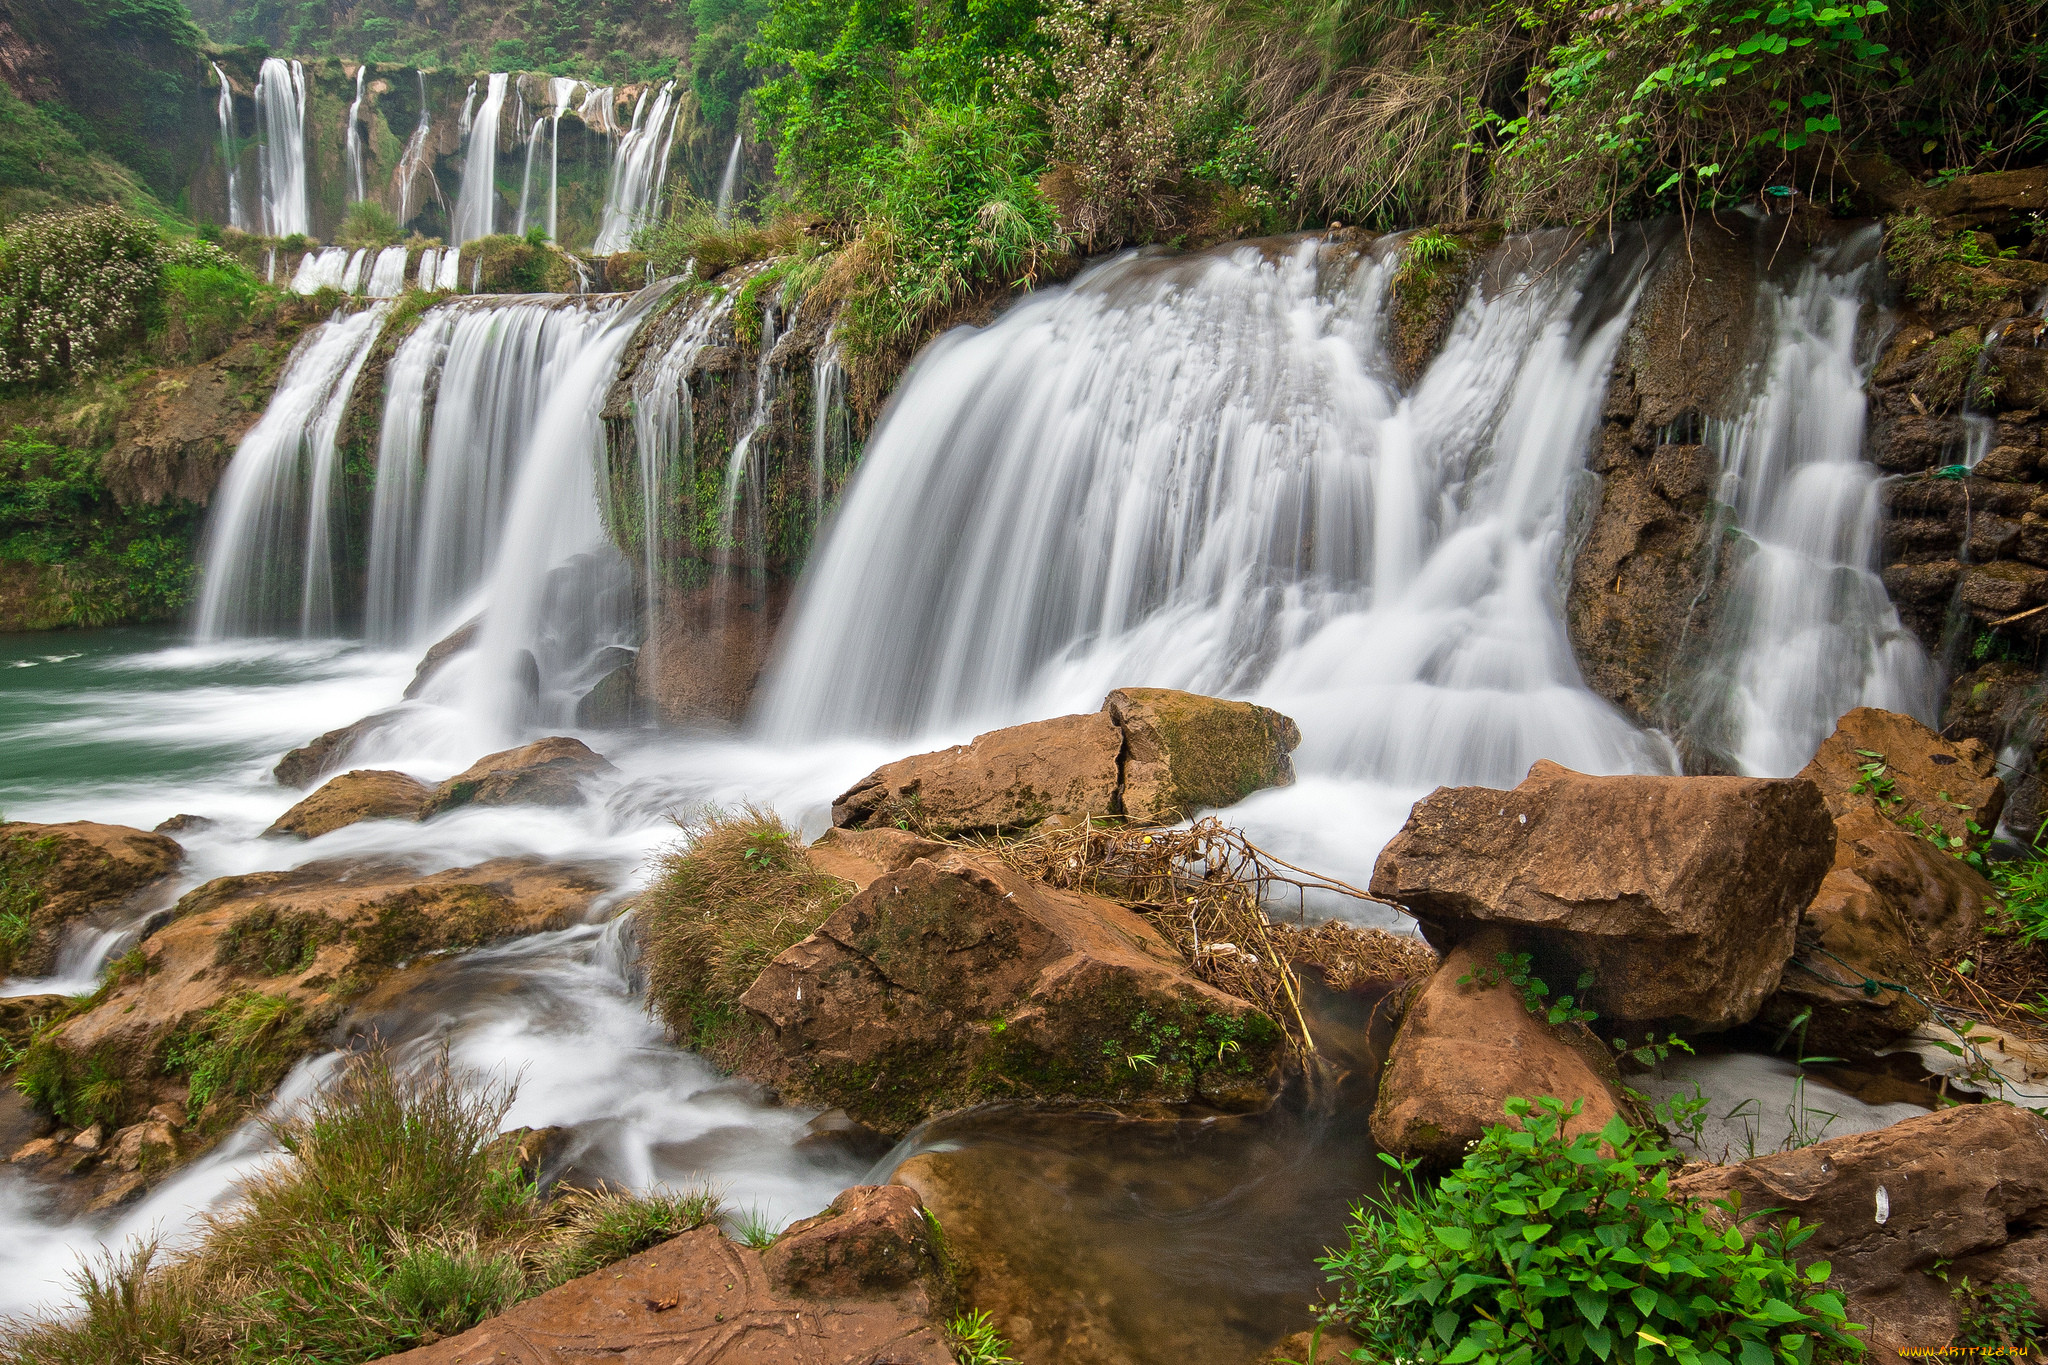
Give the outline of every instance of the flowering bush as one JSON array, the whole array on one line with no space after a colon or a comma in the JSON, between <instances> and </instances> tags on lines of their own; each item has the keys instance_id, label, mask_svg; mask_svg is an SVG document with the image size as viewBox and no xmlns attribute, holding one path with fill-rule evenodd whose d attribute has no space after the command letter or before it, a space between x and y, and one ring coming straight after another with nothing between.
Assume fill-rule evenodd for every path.
<instances>
[{"instance_id":1,"label":"flowering bush","mask_svg":"<svg viewBox=\"0 0 2048 1365\"><path fill-rule=\"evenodd\" d=\"M165 249L156 228L114 207L98 207L33 216L13 224L0 248L0 384L45 383L65 375L89 375L107 358L137 340L162 289ZM218 249L193 242L192 247L224 256Z\"/></svg>"}]
</instances>

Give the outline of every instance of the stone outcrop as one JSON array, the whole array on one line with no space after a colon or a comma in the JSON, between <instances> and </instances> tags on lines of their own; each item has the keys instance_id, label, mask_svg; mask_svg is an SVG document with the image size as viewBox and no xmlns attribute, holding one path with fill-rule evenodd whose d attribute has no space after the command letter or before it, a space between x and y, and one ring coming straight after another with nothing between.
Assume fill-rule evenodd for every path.
<instances>
[{"instance_id":1,"label":"stone outcrop","mask_svg":"<svg viewBox=\"0 0 2048 1365\"><path fill-rule=\"evenodd\" d=\"M175 870L183 858L183 849L168 837L131 828L83 821L58 824L0 823L0 906L27 919L27 931L12 948L0 941L0 974L45 975L53 967L64 925L82 916L132 903L134 897L145 896Z\"/></svg>"},{"instance_id":2,"label":"stone outcrop","mask_svg":"<svg viewBox=\"0 0 2048 1365\"><path fill-rule=\"evenodd\" d=\"M1916 817L1927 831L1963 835L1969 822L1989 831L1996 827L2005 802L2004 786L1997 774L1994 752L1975 738L1950 742L1908 715L1863 706L1846 713L1799 776L1818 785L1831 813L1838 818L1855 808L1880 804L1896 820L1910 822ZM1876 761L1884 765L1876 787L1865 780L1864 768Z\"/></svg>"},{"instance_id":3,"label":"stone outcrop","mask_svg":"<svg viewBox=\"0 0 2048 1365\"><path fill-rule=\"evenodd\" d=\"M1441 788L1419 803L1376 863L1370 890L1415 912L1429 941L1441 951L1494 926L1505 930L1517 950L1535 952L1539 974L1555 983L1593 972L1588 999L1606 1020L1624 1026L1666 1021L1695 1032L1730 1028L1753 1019L1792 952L1799 917L1832 862L1833 827L1819 792L1810 781L1712 777L1586 776L1543 760L1516 789Z\"/></svg>"},{"instance_id":4,"label":"stone outcrop","mask_svg":"<svg viewBox=\"0 0 2048 1365\"><path fill-rule=\"evenodd\" d=\"M310 839L360 821L374 819L418 819L434 796L434 789L402 773L385 770L354 770L332 778L308 797L292 806L265 831L265 836L291 836Z\"/></svg>"},{"instance_id":5,"label":"stone outcrop","mask_svg":"<svg viewBox=\"0 0 2048 1365\"><path fill-rule=\"evenodd\" d=\"M764 1254L761 1262L771 1285L779 1292L810 1297L847 1298L905 1290L921 1282L943 1284L946 1275L916 1193L901 1185L856 1186L841 1192L824 1213L793 1223Z\"/></svg>"},{"instance_id":6,"label":"stone outcrop","mask_svg":"<svg viewBox=\"0 0 2048 1365\"><path fill-rule=\"evenodd\" d=\"M1557 1027L1531 1013L1517 991L1499 979L1497 957L1509 949L1506 934L1490 930L1452 949L1409 1006L1387 1061L1371 1121L1375 1139L1383 1150L1442 1169L1454 1166L1487 1128L1508 1122L1503 1106L1508 1097L1551 1096L1583 1106L1564 1128L1567 1136L1599 1132L1621 1109L1609 1083L1614 1071L1601 1042L1580 1025Z\"/></svg>"},{"instance_id":7,"label":"stone outcrop","mask_svg":"<svg viewBox=\"0 0 2048 1365\"><path fill-rule=\"evenodd\" d=\"M349 725L326 732L304 745L287 752L274 767L273 774L279 785L295 788L307 788L324 775L342 768L363 742L395 722L400 712L386 711L368 716Z\"/></svg>"},{"instance_id":8,"label":"stone outcrop","mask_svg":"<svg viewBox=\"0 0 2048 1365\"><path fill-rule=\"evenodd\" d=\"M438 785L423 813L423 819L465 805L496 806L525 805L556 806L575 805L583 799L585 781L617 771L608 761L574 738L554 737L484 757L459 774Z\"/></svg>"},{"instance_id":9,"label":"stone outcrop","mask_svg":"<svg viewBox=\"0 0 2048 1365\"><path fill-rule=\"evenodd\" d=\"M438 641L427 650L416 667L414 676L402 694L404 700L413 700L422 695L431 681L449 661L472 646L481 627L481 617L472 619Z\"/></svg>"},{"instance_id":10,"label":"stone outcrop","mask_svg":"<svg viewBox=\"0 0 2048 1365\"><path fill-rule=\"evenodd\" d=\"M267 1021L255 1035L250 1072L213 1093L214 1112L191 1116L208 1131L255 1101L369 989L400 968L436 954L578 922L607 882L581 869L510 858L424 876L401 865L318 863L294 870L215 879L181 898L167 923L142 941L135 961L118 965L105 997L55 1030L47 1063L58 1082L59 1116L75 1122L96 1115L123 1127L143 1120L154 1105L185 1100L192 1060L222 1015L259 1007ZM88 1097L76 1089L88 1074L119 1081L113 1094Z\"/></svg>"},{"instance_id":11,"label":"stone outcrop","mask_svg":"<svg viewBox=\"0 0 2048 1365\"><path fill-rule=\"evenodd\" d=\"M882 874L902 871L921 858L938 858L951 851L950 846L892 827L857 830L831 828L805 848L810 862L818 870L864 889Z\"/></svg>"},{"instance_id":12,"label":"stone outcrop","mask_svg":"<svg viewBox=\"0 0 2048 1365\"><path fill-rule=\"evenodd\" d=\"M731 725L741 722L770 660L777 630L792 594L785 585L760 593L734 584L701 589L691 593L665 592L654 635L636 655L634 680L638 697L658 720L675 725L709 722Z\"/></svg>"},{"instance_id":13,"label":"stone outcrop","mask_svg":"<svg viewBox=\"0 0 2048 1365\"><path fill-rule=\"evenodd\" d=\"M772 1085L798 1102L837 1107L885 1132L900 1132L935 1112L995 1099L1207 1101L1229 1107L1253 1107L1267 1100L1284 1043L1280 1028L1257 1009L1202 982L1143 917L1109 901L1048 887L991 859L956 852L877 877L814 933L774 959L739 1000L754 1028L736 1060L742 1073Z\"/></svg>"},{"instance_id":14,"label":"stone outcrop","mask_svg":"<svg viewBox=\"0 0 2048 1365\"><path fill-rule=\"evenodd\" d=\"M833 824L851 829L893 825L941 836L1022 829L1052 818L1086 818L1120 815L1138 823L1174 823L1207 808L1227 806L1264 787L1289 785L1295 780L1290 755L1301 739L1294 721L1267 708L1166 689L1132 688L1112 692L1099 712L1052 718L985 733L966 745L898 760L877 770L833 802Z\"/></svg>"},{"instance_id":15,"label":"stone outcrop","mask_svg":"<svg viewBox=\"0 0 2048 1365\"><path fill-rule=\"evenodd\" d=\"M1901 1349L1945 1344L1957 1328L1957 1310L1948 1286L1928 1273L1942 1260L1980 1286L2018 1277L2048 1311L2048 1282L2026 1273L2040 1262L2048 1211L2048 1121L2024 1109L1989 1103L1954 1107L1878 1129L1728 1166L1691 1166L1673 1182L1674 1192L1708 1202L1739 1195L1744 1213L1774 1209L1773 1221L1794 1217L1819 1231L1795 1253L1802 1263L1824 1260L1832 1266L1830 1286L1848 1295L1850 1320L1870 1324L1867 1339L1874 1361L1895 1362Z\"/></svg>"},{"instance_id":16,"label":"stone outcrop","mask_svg":"<svg viewBox=\"0 0 2048 1365\"><path fill-rule=\"evenodd\" d=\"M509 1360L534 1365L602 1360L620 1365L888 1365L953 1365L940 1325L944 1308L924 1282L897 1283L886 1261L872 1278L861 1264L844 1262L795 1293L777 1281L770 1264L809 1263L805 1246L772 1262L784 1242L765 1254L732 1244L714 1227L703 1227L540 1295L455 1337L388 1358L395 1365L496 1365ZM818 1235L815 1228L787 1233L784 1241L802 1244Z\"/></svg>"}]
</instances>

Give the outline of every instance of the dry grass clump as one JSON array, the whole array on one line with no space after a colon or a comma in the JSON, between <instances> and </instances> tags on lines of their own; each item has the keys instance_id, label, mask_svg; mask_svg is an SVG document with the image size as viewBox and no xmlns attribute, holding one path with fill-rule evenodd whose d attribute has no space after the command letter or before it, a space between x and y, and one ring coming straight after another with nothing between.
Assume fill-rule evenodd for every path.
<instances>
[{"instance_id":1,"label":"dry grass clump","mask_svg":"<svg viewBox=\"0 0 2048 1365\"><path fill-rule=\"evenodd\" d=\"M749 804L736 811L711 810L682 827L685 841L659 859L657 880L638 901L649 1000L677 1038L697 1050L708 1050L736 1013L738 998L776 955L811 934L854 893L852 884L816 870L798 837L772 812Z\"/></svg>"},{"instance_id":2,"label":"dry grass clump","mask_svg":"<svg viewBox=\"0 0 2048 1365\"><path fill-rule=\"evenodd\" d=\"M1420 938L1334 920L1311 928L1279 923L1270 925L1268 931L1277 947L1293 964L1316 966L1332 989L1345 990L1364 983L1427 978L1440 963L1437 954Z\"/></svg>"},{"instance_id":3,"label":"dry grass clump","mask_svg":"<svg viewBox=\"0 0 2048 1365\"><path fill-rule=\"evenodd\" d=\"M720 1217L719 1200L707 1190L650 1196L573 1192L548 1203L521 1163L516 1139L497 1130L513 1098L512 1088L450 1067L444 1056L421 1071L401 1072L382 1048L355 1057L324 1095L273 1128L287 1158L249 1182L235 1208L206 1220L198 1246L169 1256L151 1242L107 1254L73 1272L78 1309L0 1326L0 1360L15 1365L113 1365L117 1362L328 1362L368 1360L440 1340L533 1294Z\"/></svg>"}]
</instances>

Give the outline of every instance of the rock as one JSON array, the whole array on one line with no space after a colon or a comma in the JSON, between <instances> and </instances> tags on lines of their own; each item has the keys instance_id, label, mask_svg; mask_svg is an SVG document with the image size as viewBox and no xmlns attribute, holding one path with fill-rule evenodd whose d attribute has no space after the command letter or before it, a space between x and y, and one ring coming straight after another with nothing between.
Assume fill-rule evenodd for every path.
<instances>
[{"instance_id":1,"label":"rock","mask_svg":"<svg viewBox=\"0 0 2048 1365\"><path fill-rule=\"evenodd\" d=\"M1974 739L1949 742L1912 717L1865 706L1846 713L1799 776L1818 785L1831 813L1838 817L1860 804L1875 805L1877 792L1854 790L1864 778L1863 768L1875 760L1885 764L1883 778L1890 783L1888 813L1900 821L1917 815L1927 828L1962 834L1966 822L1974 822L1987 831L1995 829L2006 798L1991 749Z\"/></svg>"},{"instance_id":2,"label":"rock","mask_svg":"<svg viewBox=\"0 0 2048 1365\"><path fill-rule=\"evenodd\" d=\"M1110 815L1116 812L1121 734L1106 711L1034 722L985 733L966 745L888 763L832 802L834 825L855 828L897 825L942 837L971 832L992 832L1025 828L1054 815Z\"/></svg>"},{"instance_id":3,"label":"rock","mask_svg":"<svg viewBox=\"0 0 2048 1365\"><path fill-rule=\"evenodd\" d=\"M585 780L617 771L614 766L576 739L556 736L517 748L488 755L438 786L421 816L426 818L463 805L499 806L518 805L567 806L583 801Z\"/></svg>"},{"instance_id":4,"label":"rock","mask_svg":"<svg viewBox=\"0 0 2048 1365\"><path fill-rule=\"evenodd\" d=\"M327 732L305 745L287 752L274 767L273 776L280 785L295 788L307 788L323 775L341 768L355 751L367 740L396 722L401 713L395 709L371 715L346 726Z\"/></svg>"},{"instance_id":5,"label":"rock","mask_svg":"<svg viewBox=\"0 0 2048 1365\"><path fill-rule=\"evenodd\" d=\"M772 582L764 591L720 581L687 594L664 589L653 635L635 660L637 693L660 721L668 725L735 724L743 720L771 656L777 628L791 596L788 585Z\"/></svg>"},{"instance_id":6,"label":"rock","mask_svg":"<svg viewBox=\"0 0 2048 1365\"><path fill-rule=\"evenodd\" d=\"M1796 1253L1802 1264L1822 1259L1832 1264L1830 1286L1848 1295L1850 1320L1870 1324L1868 1340L1876 1360L1893 1360L1900 1349L1942 1343L1954 1329L1955 1311L1946 1286L1926 1273L1939 1261L1962 1261L2035 1236L2048 1211L2048 1122L2027 1110L1990 1103L1962 1105L1877 1129L1729 1166L1691 1166L1671 1183L1674 1192L1707 1203L1739 1194L1744 1213L1773 1209L1773 1222L1792 1216L1819 1230Z\"/></svg>"},{"instance_id":7,"label":"rock","mask_svg":"<svg viewBox=\"0 0 2048 1365\"><path fill-rule=\"evenodd\" d=\"M715 1228L704 1227L537 1296L455 1337L387 1358L394 1365L495 1365L513 1359L528 1365L562 1365L600 1358L612 1365L881 1365L953 1365L937 1321L943 1309L916 1285L889 1299L817 1300L784 1294L771 1284L760 1254L727 1242Z\"/></svg>"},{"instance_id":8,"label":"rock","mask_svg":"<svg viewBox=\"0 0 2048 1365\"><path fill-rule=\"evenodd\" d=\"M1335 1365L1352 1360L1355 1352L1362 1350L1362 1343L1343 1328L1327 1326L1320 1331L1301 1331L1292 1334L1260 1356L1254 1365Z\"/></svg>"},{"instance_id":9,"label":"rock","mask_svg":"<svg viewBox=\"0 0 2048 1365\"><path fill-rule=\"evenodd\" d=\"M763 1255L762 1262L770 1283L778 1292L822 1298L848 1298L895 1293L924 1278L942 1279L944 1272L933 1248L918 1196L904 1185L856 1186L841 1192L825 1213L792 1224Z\"/></svg>"},{"instance_id":10,"label":"rock","mask_svg":"<svg viewBox=\"0 0 2048 1365\"><path fill-rule=\"evenodd\" d=\"M1974 615L1986 621L2001 619L2038 605L2048 593L2048 569L2010 561L1969 565L1964 569L1960 597L1963 604Z\"/></svg>"},{"instance_id":11,"label":"rock","mask_svg":"<svg viewBox=\"0 0 2048 1365\"><path fill-rule=\"evenodd\" d=\"M1832 859L1833 828L1818 790L1809 781L1718 777L1586 776L1541 760L1516 789L1441 788L1422 800L1377 860L1370 890L1413 910L1430 942L1442 951L1493 925L1507 930L1515 950L1534 952L1539 973L1561 990L1582 971L1595 975L1586 997L1607 1021L1625 1027L1665 1021L1688 1031L1718 1031L1749 1021L1772 991L1793 948L1799 914L1809 904Z\"/></svg>"},{"instance_id":12,"label":"rock","mask_svg":"<svg viewBox=\"0 0 2048 1365\"><path fill-rule=\"evenodd\" d=\"M576 725L596 729L617 729L629 727L637 722L639 715L635 663L629 661L607 673L578 701L575 714Z\"/></svg>"},{"instance_id":13,"label":"rock","mask_svg":"<svg viewBox=\"0 0 2048 1365\"><path fill-rule=\"evenodd\" d=\"M0 887L6 890L10 911L26 916L30 930L11 952L0 944L0 975L45 975L53 968L64 925L81 916L127 904L156 888L183 860L183 849L166 836L125 827L80 821L60 824L0 823Z\"/></svg>"},{"instance_id":14,"label":"rock","mask_svg":"<svg viewBox=\"0 0 2048 1365\"><path fill-rule=\"evenodd\" d=\"M171 1100L153 1106L148 1112L146 1117L151 1121L167 1124L173 1128L181 1128L187 1123L187 1108L181 1101Z\"/></svg>"},{"instance_id":15,"label":"rock","mask_svg":"<svg viewBox=\"0 0 2048 1365\"><path fill-rule=\"evenodd\" d=\"M1111 902L1049 887L988 858L957 852L878 877L810 936L776 957L739 1000L754 1028L737 1057L737 1069L801 1103L837 1107L884 1132L898 1133L938 1111L994 1099L1221 1101L1240 1107L1263 1102L1286 1043L1280 1029L1261 1012L1195 978L1172 947L1139 915Z\"/></svg>"},{"instance_id":16,"label":"rock","mask_svg":"<svg viewBox=\"0 0 2048 1365\"><path fill-rule=\"evenodd\" d=\"M34 995L30 996L0 997L0 1042L15 1048L23 1047L38 1027L65 1014L74 1003L70 997L59 995Z\"/></svg>"},{"instance_id":17,"label":"rock","mask_svg":"<svg viewBox=\"0 0 2048 1365\"><path fill-rule=\"evenodd\" d=\"M822 872L853 884L857 889L865 889L877 876L905 869L919 859L945 856L951 846L887 826L871 829L830 829L805 848L814 867Z\"/></svg>"},{"instance_id":18,"label":"rock","mask_svg":"<svg viewBox=\"0 0 2048 1365\"><path fill-rule=\"evenodd\" d=\"M1620 1108L1603 1071L1590 1058L1606 1064L1599 1041L1581 1027L1569 1032L1531 1014L1517 991L1504 984L1460 983L1460 978L1497 966L1497 955L1508 950L1508 936L1495 929L1452 949L1409 1007L1389 1055L1371 1120L1375 1140L1384 1150L1443 1170L1456 1165L1487 1128L1508 1122L1503 1106L1507 1098L1549 1096L1583 1103L1579 1114L1566 1124L1567 1136L1599 1132Z\"/></svg>"},{"instance_id":19,"label":"rock","mask_svg":"<svg viewBox=\"0 0 2048 1365\"><path fill-rule=\"evenodd\" d=\"M107 1128L104 1122L94 1122L71 1138L67 1145L74 1151L86 1153L97 1153L104 1146L107 1138Z\"/></svg>"},{"instance_id":20,"label":"rock","mask_svg":"<svg viewBox=\"0 0 2048 1365\"><path fill-rule=\"evenodd\" d=\"M1110 692L1104 707L1123 737L1120 809L1127 819L1142 823L1170 824L1193 817L1199 810L1231 806L1259 789L1292 785L1296 777L1289 754L1300 745L1300 730L1290 718L1268 708L1168 689L1128 688Z\"/></svg>"},{"instance_id":21,"label":"rock","mask_svg":"<svg viewBox=\"0 0 2048 1365\"><path fill-rule=\"evenodd\" d=\"M57 1157L64 1150L65 1142L59 1136L47 1136L30 1141L14 1151L9 1163L26 1168L31 1168L45 1164Z\"/></svg>"},{"instance_id":22,"label":"rock","mask_svg":"<svg viewBox=\"0 0 2048 1365\"><path fill-rule=\"evenodd\" d=\"M423 693L428 683L450 659L468 649L474 642L481 625L481 617L475 617L429 648L416 668L415 674L402 694L403 700L414 700Z\"/></svg>"},{"instance_id":23,"label":"rock","mask_svg":"<svg viewBox=\"0 0 2048 1365\"><path fill-rule=\"evenodd\" d=\"M1869 1051L1913 1031L1928 1018L1926 1009L1908 994L1890 989L1867 994L1863 980L1897 982L1929 997L1935 994L1928 968L1954 959L1979 940L1987 909L1997 903L1994 888L1971 867L1903 829L1867 803L1853 807L1837 821L1834 862L1803 917L1799 952L1760 1017L1783 1028L1803 1010L1812 1009L1806 1044L1813 1051Z\"/></svg>"},{"instance_id":24,"label":"rock","mask_svg":"<svg viewBox=\"0 0 2048 1365\"><path fill-rule=\"evenodd\" d=\"M148 1189L148 1177L140 1172L131 1172L119 1176L102 1185L86 1205L85 1212L89 1214L104 1213L139 1199Z\"/></svg>"},{"instance_id":25,"label":"rock","mask_svg":"<svg viewBox=\"0 0 2048 1365\"><path fill-rule=\"evenodd\" d=\"M264 832L266 837L288 836L311 839L366 819L418 819L435 794L433 789L400 772L384 770L354 770L332 778L311 795L291 807Z\"/></svg>"},{"instance_id":26,"label":"rock","mask_svg":"<svg viewBox=\"0 0 2048 1365\"><path fill-rule=\"evenodd\" d=\"M154 832L167 835L181 833L203 831L215 827L216 822L210 818L191 814L176 814L154 827Z\"/></svg>"},{"instance_id":27,"label":"rock","mask_svg":"<svg viewBox=\"0 0 2048 1365\"><path fill-rule=\"evenodd\" d=\"M856 829L895 825L942 837L1023 829L1052 817L1082 818L1121 815L1140 823L1174 823L1208 807L1230 805L1259 788L1292 784L1291 752L1301 738L1293 720L1266 708L1165 689L1132 689L1114 691L1097 713L1059 717L984 733L966 745L898 760L877 770L833 802L834 825Z\"/></svg>"},{"instance_id":28,"label":"rock","mask_svg":"<svg viewBox=\"0 0 2048 1365\"><path fill-rule=\"evenodd\" d=\"M1973 476L1998 481L2027 480L2032 474L2039 454L2034 450L2018 446L2005 445L1994 448L1985 454L1972 471Z\"/></svg>"},{"instance_id":29,"label":"rock","mask_svg":"<svg viewBox=\"0 0 2048 1365\"><path fill-rule=\"evenodd\" d=\"M392 998L415 974L398 970L429 956L579 922L609 882L593 871L509 857L425 876L401 864L317 862L297 869L215 879L182 897L165 925L142 942L143 969L117 977L101 1001L51 1032L65 1095L91 1072L116 1092L100 1109L122 1126L181 1117L184 1082L165 1047L174 1032L201 1026L211 1010L260 994L277 1009L256 1052L265 1074L243 1095L221 1095L214 1103L230 1106L260 1102L293 1061L321 1045L322 1034L354 1009Z\"/></svg>"},{"instance_id":30,"label":"rock","mask_svg":"<svg viewBox=\"0 0 2048 1365\"><path fill-rule=\"evenodd\" d=\"M129 1172L175 1163L179 1154L179 1141L171 1124L161 1119L151 1118L125 1128L114 1134L111 1146L105 1159L106 1164L119 1171Z\"/></svg>"}]
</instances>

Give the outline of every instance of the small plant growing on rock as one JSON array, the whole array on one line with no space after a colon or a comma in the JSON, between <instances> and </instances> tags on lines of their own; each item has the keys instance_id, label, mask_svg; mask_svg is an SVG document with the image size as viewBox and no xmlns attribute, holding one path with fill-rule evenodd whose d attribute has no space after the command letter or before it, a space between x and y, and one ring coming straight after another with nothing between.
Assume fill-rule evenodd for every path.
<instances>
[{"instance_id":1,"label":"small plant growing on rock","mask_svg":"<svg viewBox=\"0 0 2048 1365\"><path fill-rule=\"evenodd\" d=\"M1457 984L1506 985L1520 993L1525 1007L1530 1014L1546 1019L1552 1025L1589 1024L1598 1018L1597 1012L1582 1007L1579 1000L1594 981L1592 972L1581 973L1575 984L1574 994L1565 994L1550 1002L1551 989L1547 983L1533 974L1531 954L1498 953L1497 966L1478 968L1460 977Z\"/></svg>"},{"instance_id":2,"label":"small plant growing on rock","mask_svg":"<svg viewBox=\"0 0 2048 1365\"><path fill-rule=\"evenodd\" d=\"M957 1365L1016 1365L1009 1352L1009 1343L1000 1336L986 1311L976 1310L955 1317L948 1326L947 1333Z\"/></svg>"},{"instance_id":3,"label":"small plant growing on rock","mask_svg":"<svg viewBox=\"0 0 2048 1365\"><path fill-rule=\"evenodd\" d=\"M1548 1097L1507 1100L1506 1112L1519 1126L1496 1125L1471 1149L1462 1165L1433 1189L1416 1180L1414 1163L1382 1157L1406 1176L1408 1198L1356 1207L1347 1244L1321 1261L1339 1292L1334 1312L1368 1345L1357 1357L1504 1365L1510 1362L1666 1361L1807 1365L1822 1347L1856 1348L1825 1262L1799 1269L1791 1255L1814 1231L1795 1220L1745 1236L1740 1207L1723 1205L1731 1225L1723 1229L1707 1210L1671 1193L1666 1168L1678 1158L1617 1116L1599 1133L1565 1139L1562 1127L1578 1108Z\"/></svg>"}]
</instances>

